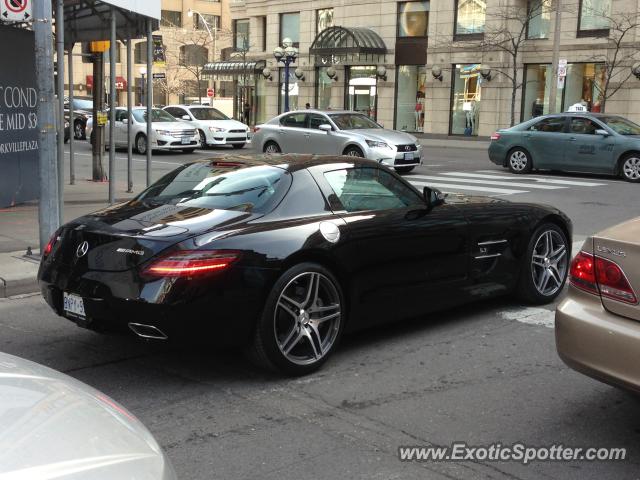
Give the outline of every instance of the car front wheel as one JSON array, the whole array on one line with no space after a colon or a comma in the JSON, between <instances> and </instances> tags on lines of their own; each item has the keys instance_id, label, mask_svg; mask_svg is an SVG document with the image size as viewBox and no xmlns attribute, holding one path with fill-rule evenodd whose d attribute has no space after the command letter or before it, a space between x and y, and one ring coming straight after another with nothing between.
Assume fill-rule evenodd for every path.
<instances>
[{"instance_id":1,"label":"car front wheel","mask_svg":"<svg viewBox=\"0 0 640 480\"><path fill-rule=\"evenodd\" d=\"M531 158L528 152L521 148L515 148L509 152L508 157L508 167L511 172L515 174L519 174L528 173L532 170L532 163Z\"/></svg>"},{"instance_id":2,"label":"car front wheel","mask_svg":"<svg viewBox=\"0 0 640 480\"><path fill-rule=\"evenodd\" d=\"M147 151L147 140L145 135L141 134L140 134L136 137L135 142L136 152L142 155L145 155Z\"/></svg>"},{"instance_id":3,"label":"car front wheel","mask_svg":"<svg viewBox=\"0 0 640 480\"><path fill-rule=\"evenodd\" d=\"M337 280L329 270L316 263L301 263L287 270L276 282L268 298L263 312L257 324L250 356L261 366L290 375L303 375L315 371L324 363L335 348L342 332L344 323L344 303L342 291Z\"/></svg>"},{"instance_id":4,"label":"car front wheel","mask_svg":"<svg viewBox=\"0 0 640 480\"><path fill-rule=\"evenodd\" d=\"M640 154L632 154L627 156L622 159L621 164L620 173L623 179L629 182L636 183L640 182Z\"/></svg>"},{"instance_id":5,"label":"car front wheel","mask_svg":"<svg viewBox=\"0 0 640 480\"><path fill-rule=\"evenodd\" d=\"M86 134L85 132L85 128L82 123L81 121L76 121L74 124L74 138L77 139L84 139Z\"/></svg>"},{"instance_id":6,"label":"car front wheel","mask_svg":"<svg viewBox=\"0 0 640 480\"><path fill-rule=\"evenodd\" d=\"M350 146L352 147L348 147L344 152L344 155L349 156L360 157L364 157L364 155L361 149L357 147L353 146Z\"/></svg>"}]
</instances>

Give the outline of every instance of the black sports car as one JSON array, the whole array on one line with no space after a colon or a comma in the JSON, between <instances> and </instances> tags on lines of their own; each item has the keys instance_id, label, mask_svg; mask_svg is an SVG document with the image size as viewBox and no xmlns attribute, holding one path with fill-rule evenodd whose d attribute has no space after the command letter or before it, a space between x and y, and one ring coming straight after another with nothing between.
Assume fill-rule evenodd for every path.
<instances>
[{"instance_id":1,"label":"black sports car","mask_svg":"<svg viewBox=\"0 0 640 480\"><path fill-rule=\"evenodd\" d=\"M426 188L422 194L398 175L375 162L359 158L300 155L234 156L185 164L160 179L132 200L85 216L60 227L45 248L39 273L42 295L58 314L91 329L131 328L139 337L162 339L183 334L246 346L263 365L292 374L303 374L318 368L334 349L343 332L513 292L527 302L544 303L556 298L565 281L570 253L571 221L556 208L477 197L444 197L438 191Z\"/></svg>"}]
</instances>

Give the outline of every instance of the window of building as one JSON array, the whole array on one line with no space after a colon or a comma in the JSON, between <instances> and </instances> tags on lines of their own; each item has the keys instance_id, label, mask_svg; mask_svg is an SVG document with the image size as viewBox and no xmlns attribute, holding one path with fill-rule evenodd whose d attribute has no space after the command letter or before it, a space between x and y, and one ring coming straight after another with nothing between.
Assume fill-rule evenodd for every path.
<instances>
[{"instance_id":1,"label":"window of building","mask_svg":"<svg viewBox=\"0 0 640 480\"><path fill-rule=\"evenodd\" d=\"M609 28L609 19L611 15L611 0L581 0L580 5L578 33L586 36L606 34Z\"/></svg>"},{"instance_id":2,"label":"window of building","mask_svg":"<svg viewBox=\"0 0 640 480\"><path fill-rule=\"evenodd\" d=\"M291 39L294 47L299 47L300 35L300 15L299 11L294 13L284 13L280 15L280 45L286 37Z\"/></svg>"},{"instance_id":3,"label":"window of building","mask_svg":"<svg viewBox=\"0 0 640 480\"><path fill-rule=\"evenodd\" d=\"M208 62L208 50L205 46L198 45L192 44L194 45L184 45L180 47L179 56L179 64L185 66L202 66Z\"/></svg>"},{"instance_id":4,"label":"window of building","mask_svg":"<svg viewBox=\"0 0 640 480\"><path fill-rule=\"evenodd\" d=\"M428 33L429 1L411 1L398 4L397 23L398 28L397 33L397 37L426 37Z\"/></svg>"},{"instance_id":5,"label":"window of building","mask_svg":"<svg viewBox=\"0 0 640 480\"><path fill-rule=\"evenodd\" d=\"M551 12L551 4L550 0L529 0L528 4L529 20L527 26L527 39L543 39L548 38L550 30Z\"/></svg>"},{"instance_id":6,"label":"window of building","mask_svg":"<svg viewBox=\"0 0 640 480\"><path fill-rule=\"evenodd\" d=\"M346 105L347 109L357 111L375 120L377 117L377 83L376 66L351 66L346 68L347 76L348 77L346 97Z\"/></svg>"},{"instance_id":7,"label":"window of building","mask_svg":"<svg viewBox=\"0 0 640 480\"><path fill-rule=\"evenodd\" d=\"M404 131L417 132L423 131L424 120L426 81L426 69L424 66L412 65L398 65L397 67L395 129Z\"/></svg>"},{"instance_id":8,"label":"window of building","mask_svg":"<svg viewBox=\"0 0 640 480\"><path fill-rule=\"evenodd\" d=\"M259 35L260 33L261 45L261 51L266 51L267 49L267 16L263 16L258 18L258 23L260 30Z\"/></svg>"},{"instance_id":9,"label":"window of building","mask_svg":"<svg viewBox=\"0 0 640 480\"><path fill-rule=\"evenodd\" d=\"M147 64L147 41L142 41L144 42L139 42L134 45L134 63L139 64Z\"/></svg>"},{"instance_id":10,"label":"window of building","mask_svg":"<svg viewBox=\"0 0 640 480\"><path fill-rule=\"evenodd\" d=\"M474 136L478 134L478 129L480 117L481 87L480 72L481 64L457 64L452 67L453 81L451 104L450 133L454 135L459 135Z\"/></svg>"},{"instance_id":11,"label":"window of building","mask_svg":"<svg viewBox=\"0 0 640 480\"><path fill-rule=\"evenodd\" d=\"M455 23L455 35L480 35L484 34L486 17L486 0L456 0Z\"/></svg>"},{"instance_id":12,"label":"window of building","mask_svg":"<svg viewBox=\"0 0 640 480\"><path fill-rule=\"evenodd\" d=\"M211 14L194 14L193 18L194 24L194 29L199 30L206 30L208 26L210 30L214 29L219 30L220 28L220 16Z\"/></svg>"},{"instance_id":13,"label":"window of building","mask_svg":"<svg viewBox=\"0 0 640 480\"><path fill-rule=\"evenodd\" d=\"M319 33L325 29L334 26L334 8L327 8L325 9L320 9L316 11L316 34Z\"/></svg>"},{"instance_id":14,"label":"window of building","mask_svg":"<svg viewBox=\"0 0 640 480\"><path fill-rule=\"evenodd\" d=\"M525 65L525 87L523 96L522 117L522 121L541 116L549 113L549 94L553 78L551 70L551 65L545 64L538 65Z\"/></svg>"},{"instance_id":15,"label":"window of building","mask_svg":"<svg viewBox=\"0 0 640 480\"><path fill-rule=\"evenodd\" d=\"M121 63L121 50L122 44L119 40L116 43L116 63ZM105 64L108 64L110 61L109 57L110 53L110 49L108 49L108 50L104 52L104 58Z\"/></svg>"},{"instance_id":16,"label":"window of building","mask_svg":"<svg viewBox=\"0 0 640 480\"><path fill-rule=\"evenodd\" d=\"M316 67L316 95L315 104L316 108L323 110L327 109L331 107L332 81L327 74L327 69L330 67Z\"/></svg>"},{"instance_id":17,"label":"window of building","mask_svg":"<svg viewBox=\"0 0 640 480\"><path fill-rule=\"evenodd\" d=\"M161 10L161 19L160 23L162 27L182 27L182 12L178 11L168 10Z\"/></svg>"},{"instance_id":18,"label":"window of building","mask_svg":"<svg viewBox=\"0 0 640 480\"><path fill-rule=\"evenodd\" d=\"M249 19L244 19L240 20L235 20L233 26L234 50L238 51L245 50L249 50L249 42L250 24Z\"/></svg>"}]
</instances>

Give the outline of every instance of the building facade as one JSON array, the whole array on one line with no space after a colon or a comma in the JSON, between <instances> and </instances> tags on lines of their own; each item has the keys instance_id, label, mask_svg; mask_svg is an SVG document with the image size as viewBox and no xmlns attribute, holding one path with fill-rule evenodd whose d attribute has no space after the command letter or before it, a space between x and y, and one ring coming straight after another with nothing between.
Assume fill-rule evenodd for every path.
<instances>
[{"instance_id":1,"label":"building facade","mask_svg":"<svg viewBox=\"0 0 640 480\"><path fill-rule=\"evenodd\" d=\"M640 0L562 0L558 58L565 64L562 84L551 85L558 80L552 64L555 43L556 0L456 0L408 1L370 0L288 0L234 0L230 6L233 49L241 60L242 76L227 69L219 76L242 86L243 107L251 110L251 123L261 123L284 110L285 70L272 53L288 37L299 50L299 57L290 69L288 87L291 109L302 108L308 103L314 108L353 109L365 113L387 127L408 131L447 135L488 136L498 128L509 127L512 104L515 123L550 111L550 95L554 92L557 112L566 110L579 102L592 111L604 111L603 90L608 76L612 77L606 96L606 112L622 114L640 122L640 82L630 73L634 60L628 53L638 51L640 30L635 27L626 33L622 48L625 60L613 66L616 48L611 45L616 32L610 25L625 15L640 11ZM490 44L500 38L517 38L522 33L514 63L510 54ZM514 11L528 16L523 32L521 19L513 18ZM609 95L620 84L620 89L613 95Z\"/></svg>"}]
</instances>

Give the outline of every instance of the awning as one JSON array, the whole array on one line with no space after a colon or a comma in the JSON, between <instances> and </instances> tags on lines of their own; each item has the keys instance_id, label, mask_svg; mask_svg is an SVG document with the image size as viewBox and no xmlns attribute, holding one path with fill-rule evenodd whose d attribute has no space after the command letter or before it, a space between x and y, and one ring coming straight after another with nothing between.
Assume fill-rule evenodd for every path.
<instances>
[{"instance_id":1,"label":"awning","mask_svg":"<svg viewBox=\"0 0 640 480\"><path fill-rule=\"evenodd\" d=\"M322 30L315 38L309 50L310 55L316 55L316 63L324 64L331 63L339 63L345 60L350 60L359 62L372 60L387 53L386 45L380 36L373 29L362 27L348 27L334 26Z\"/></svg>"},{"instance_id":2,"label":"awning","mask_svg":"<svg viewBox=\"0 0 640 480\"><path fill-rule=\"evenodd\" d=\"M126 90L127 86L127 83L125 78L120 76L116 76L116 89L119 90ZM89 89L93 89L93 75L87 75L86 78L86 88Z\"/></svg>"},{"instance_id":3,"label":"awning","mask_svg":"<svg viewBox=\"0 0 640 480\"><path fill-rule=\"evenodd\" d=\"M260 73L266 66L266 61L262 60L250 61L245 62L239 61L224 61L205 64L202 71L202 74L205 78L222 75L230 75L235 76L245 74L249 74Z\"/></svg>"}]
</instances>

